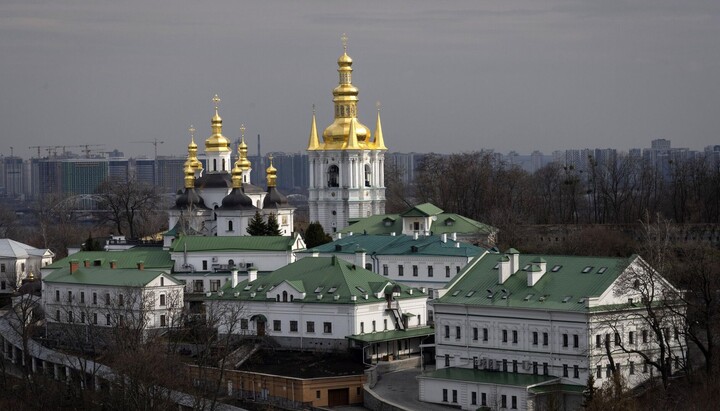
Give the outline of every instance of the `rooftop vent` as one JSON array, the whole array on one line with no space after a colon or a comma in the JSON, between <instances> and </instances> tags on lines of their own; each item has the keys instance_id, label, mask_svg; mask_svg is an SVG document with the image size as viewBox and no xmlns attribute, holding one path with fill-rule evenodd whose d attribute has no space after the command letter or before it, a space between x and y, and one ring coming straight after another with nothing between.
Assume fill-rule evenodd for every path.
<instances>
[{"instance_id":1,"label":"rooftop vent","mask_svg":"<svg viewBox=\"0 0 720 411\"><path fill-rule=\"evenodd\" d=\"M607 267L603 266L598 269L597 274L603 274L607 269Z\"/></svg>"},{"instance_id":2,"label":"rooftop vent","mask_svg":"<svg viewBox=\"0 0 720 411\"><path fill-rule=\"evenodd\" d=\"M560 265L556 265L550 270L553 272L557 272L564 266Z\"/></svg>"},{"instance_id":3,"label":"rooftop vent","mask_svg":"<svg viewBox=\"0 0 720 411\"><path fill-rule=\"evenodd\" d=\"M588 273L595 267L591 266L586 266L582 271L582 273Z\"/></svg>"}]
</instances>

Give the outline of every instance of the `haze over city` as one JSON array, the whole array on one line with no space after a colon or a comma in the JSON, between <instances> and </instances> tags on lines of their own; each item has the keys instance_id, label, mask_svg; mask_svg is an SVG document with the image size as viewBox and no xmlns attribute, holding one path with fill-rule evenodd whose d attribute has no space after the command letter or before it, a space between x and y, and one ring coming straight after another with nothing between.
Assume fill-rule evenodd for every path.
<instances>
[{"instance_id":1,"label":"haze over city","mask_svg":"<svg viewBox=\"0 0 720 411\"><path fill-rule=\"evenodd\" d=\"M298 152L306 149L313 103L317 111L320 130L332 120L332 89L337 84L336 61L342 52L341 34L348 33L348 53L354 60L353 82L360 90L359 120L373 127L376 101L382 102L383 129L389 150L448 153L483 149L550 152L558 149L610 147L622 150L649 146L652 139L671 139L674 145L698 150L720 142L720 81L720 3L713 1L511 1L275 2L191 1L117 2L4 0L0 8L0 153L27 157L38 154L28 146L104 144L106 150L119 149L129 156L152 155L152 145L130 142L162 140L158 155L183 155L189 139L188 127L193 123L199 143L209 136L213 94L220 94L225 136L235 139L243 122L252 154L257 150L255 136L262 134L262 152Z\"/></svg>"}]
</instances>

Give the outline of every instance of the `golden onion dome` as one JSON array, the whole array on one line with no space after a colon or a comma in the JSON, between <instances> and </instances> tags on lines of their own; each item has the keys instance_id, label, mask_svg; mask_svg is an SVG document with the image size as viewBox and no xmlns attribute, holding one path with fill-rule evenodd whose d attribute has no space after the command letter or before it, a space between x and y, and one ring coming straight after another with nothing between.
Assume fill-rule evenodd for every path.
<instances>
[{"instance_id":1,"label":"golden onion dome","mask_svg":"<svg viewBox=\"0 0 720 411\"><path fill-rule=\"evenodd\" d=\"M338 64L339 66L352 65L352 59L345 51L338 59Z\"/></svg>"},{"instance_id":2,"label":"golden onion dome","mask_svg":"<svg viewBox=\"0 0 720 411\"><path fill-rule=\"evenodd\" d=\"M211 120L212 134L205 142L205 148L206 152L230 152L230 141L222 135L222 119L219 115L218 110L218 104L220 100L216 93L213 99L215 106L215 113Z\"/></svg>"},{"instance_id":3,"label":"golden onion dome","mask_svg":"<svg viewBox=\"0 0 720 411\"><path fill-rule=\"evenodd\" d=\"M234 166L231 171L232 177L231 176L232 183L232 187L235 188L241 188L242 186L242 171L237 162L236 162Z\"/></svg>"},{"instance_id":4,"label":"golden onion dome","mask_svg":"<svg viewBox=\"0 0 720 411\"><path fill-rule=\"evenodd\" d=\"M270 187L275 187L276 185L277 173L277 169L274 167L273 162L273 156L269 156L269 165L266 169L267 186Z\"/></svg>"}]
</instances>

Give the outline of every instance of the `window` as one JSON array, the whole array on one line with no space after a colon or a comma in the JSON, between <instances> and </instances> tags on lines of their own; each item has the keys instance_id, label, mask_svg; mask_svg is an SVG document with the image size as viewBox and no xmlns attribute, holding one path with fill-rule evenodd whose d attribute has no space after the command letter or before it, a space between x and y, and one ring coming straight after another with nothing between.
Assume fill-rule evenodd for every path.
<instances>
[{"instance_id":1,"label":"window","mask_svg":"<svg viewBox=\"0 0 720 411\"><path fill-rule=\"evenodd\" d=\"M481 406L486 406L487 404L487 397L486 393L481 393Z\"/></svg>"},{"instance_id":2,"label":"window","mask_svg":"<svg viewBox=\"0 0 720 411\"><path fill-rule=\"evenodd\" d=\"M160 286L164 286L165 285L164 282L164 277L160 277ZM232 265L232 261L231 259L229 264Z\"/></svg>"},{"instance_id":3,"label":"window","mask_svg":"<svg viewBox=\"0 0 720 411\"><path fill-rule=\"evenodd\" d=\"M228 221L228 226L227 231L233 231L233 221L231 220Z\"/></svg>"},{"instance_id":4,"label":"window","mask_svg":"<svg viewBox=\"0 0 720 411\"><path fill-rule=\"evenodd\" d=\"M606 367L606 378L610 378L611 374L611 367L609 363Z\"/></svg>"},{"instance_id":5,"label":"window","mask_svg":"<svg viewBox=\"0 0 720 411\"><path fill-rule=\"evenodd\" d=\"M337 165L331 165L328 169L327 173L328 183L328 187L339 187L339 169Z\"/></svg>"},{"instance_id":6,"label":"window","mask_svg":"<svg viewBox=\"0 0 720 411\"><path fill-rule=\"evenodd\" d=\"M574 365L573 368L573 378L579 378L579 367L578 365Z\"/></svg>"},{"instance_id":7,"label":"window","mask_svg":"<svg viewBox=\"0 0 720 411\"><path fill-rule=\"evenodd\" d=\"M455 390L452 390L452 401L453 403L457 403L457 390L453 389Z\"/></svg>"},{"instance_id":8,"label":"window","mask_svg":"<svg viewBox=\"0 0 720 411\"><path fill-rule=\"evenodd\" d=\"M647 361L644 361L643 364L643 373L648 373L649 369L649 365Z\"/></svg>"},{"instance_id":9,"label":"window","mask_svg":"<svg viewBox=\"0 0 720 411\"><path fill-rule=\"evenodd\" d=\"M442 401L444 402L448 402L448 391L447 389L443 389L442 394L443 396Z\"/></svg>"},{"instance_id":10,"label":"window","mask_svg":"<svg viewBox=\"0 0 720 411\"><path fill-rule=\"evenodd\" d=\"M450 358L449 354L445 354L444 361L445 367L449 367L450 365Z\"/></svg>"},{"instance_id":11,"label":"window","mask_svg":"<svg viewBox=\"0 0 720 411\"><path fill-rule=\"evenodd\" d=\"M387 330L387 319L385 319L383 320L384 330Z\"/></svg>"},{"instance_id":12,"label":"window","mask_svg":"<svg viewBox=\"0 0 720 411\"><path fill-rule=\"evenodd\" d=\"M314 321L307 321L306 326L306 332L309 333L315 333Z\"/></svg>"},{"instance_id":13,"label":"window","mask_svg":"<svg viewBox=\"0 0 720 411\"><path fill-rule=\"evenodd\" d=\"M460 272L460 266L456 266L456 274Z\"/></svg>"},{"instance_id":14,"label":"window","mask_svg":"<svg viewBox=\"0 0 720 411\"><path fill-rule=\"evenodd\" d=\"M532 365L533 367L533 374L537 375L538 373L538 364L535 360Z\"/></svg>"},{"instance_id":15,"label":"window","mask_svg":"<svg viewBox=\"0 0 720 411\"><path fill-rule=\"evenodd\" d=\"M621 339L620 334L616 332L614 335L614 345L616 346L620 346L621 344Z\"/></svg>"},{"instance_id":16,"label":"window","mask_svg":"<svg viewBox=\"0 0 720 411\"><path fill-rule=\"evenodd\" d=\"M107 293L105 295L105 305L110 305L111 297L110 299L110 295L111 294Z\"/></svg>"},{"instance_id":17,"label":"window","mask_svg":"<svg viewBox=\"0 0 720 411\"><path fill-rule=\"evenodd\" d=\"M166 304L166 298L165 294L160 294L159 299L159 305L161 306L165 306Z\"/></svg>"},{"instance_id":18,"label":"window","mask_svg":"<svg viewBox=\"0 0 720 411\"><path fill-rule=\"evenodd\" d=\"M67 301L70 302L72 302L72 291L68 291Z\"/></svg>"},{"instance_id":19,"label":"window","mask_svg":"<svg viewBox=\"0 0 720 411\"><path fill-rule=\"evenodd\" d=\"M80 303L85 303L85 293L81 291L80 294Z\"/></svg>"},{"instance_id":20,"label":"window","mask_svg":"<svg viewBox=\"0 0 720 411\"><path fill-rule=\"evenodd\" d=\"M383 274L384 276L388 276L388 266L389 265L385 264L383 266Z\"/></svg>"},{"instance_id":21,"label":"window","mask_svg":"<svg viewBox=\"0 0 720 411\"><path fill-rule=\"evenodd\" d=\"M483 328L483 341L488 341L488 328Z\"/></svg>"},{"instance_id":22,"label":"window","mask_svg":"<svg viewBox=\"0 0 720 411\"><path fill-rule=\"evenodd\" d=\"M6 281L2 280L4 281L0 281L0 289L5 290L6 288Z\"/></svg>"},{"instance_id":23,"label":"window","mask_svg":"<svg viewBox=\"0 0 720 411\"><path fill-rule=\"evenodd\" d=\"M601 379L602 377L602 366L598 364L596 372L596 377L597 379Z\"/></svg>"},{"instance_id":24,"label":"window","mask_svg":"<svg viewBox=\"0 0 720 411\"><path fill-rule=\"evenodd\" d=\"M210 291L213 292L217 292L220 288L220 280L210 280Z\"/></svg>"},{"instance_id":25,"label":"window","mask_svg":"<svg viewBox=\"0 0 720 411\"><path fill-rule=\"evenodd\" d=\"M477 393L475 392L471 392L471 405L477 405Z\"/></svg>"},{"instance_id":26,"label":"window","mask_svg":"<svg viewBox=\"0 0 720 411\"><path fill-rule=\"evenodd\" d=\"M476 341L478 340L478 329L479 328L475 327L473 329L473 340Z\"/></svg>"},{"instance_id":27,"label":"window","mask_svg":"<svg viewBox=\"0 0 720 411\"><path fill-rule=\"evenodd\" d=\"M331 334L332 332L332 323L330 322L324 322L323 325L323 332L326 334Z\"/></svg>"},{"instance_id":28,"label":"window","mask_svg":"<svg viewBox=\"0 0 720 411\"><path fill-rule=\"evenodd\" d=\"M513 409L517 409L517 396L511 396L511 408Z\"/></svg>"},{"instance_id":29,"label":"window","mask_svg":"<svg viewBox=\"0 0 720 411\"><path fill-rule=\"evenodd\" d=\"M404 267L403 265L399 265L398 268L398 274L399 276L403 276L404 274Z\"/></svg>"},{"instance_id":30,"label":"window","mask_svg":"<svg viewBox=\"0 0 720 411\"><path fill-rule=\"evenodd\" d=\"M123 294L118 294L118 305L120 306L124 306L124 298Z\"/></svg>"},{"instance_id":31,"label":"window","mask_svg":"<svg viewBox=\"0 0 720 411\"><path fill-rule=\"evenodd\" d=\"M501 395L501 408L507 408L507 396L505 395Z\"/></svg>"},{"instance_id":32,"label":"window","mask_svg":"<svg viewBox=\"0 0 720 411\"><path fill-rule=\"evenodd\" d=\"M573 337L573 347L575 348L579 348L579 336L578 334L574 334Z\"/></svg>"},{"instance_id":33,"label":"window","mask_svg":"<svg viewBox=\"0 0 720 411\"><path fill-rule=\"evenodd\" d=\"M450 276L450 266L445 266L445 274L446 278L449 278Z\"/></svg>"},{"instance_id":34,"label":"window","mask_svg":"<svg viewBox=\"0 0 720 411\"><path fill-rule=\"evenodd\" d=\"M533 337L532 344L534 345L538 345L538 331L537 333L536 331L532 333L532 339Z\"/></svg>"},{"instance_id":35,"label":"window","mask_svg":"<svg viewBox=\"0 0 720 411\"><path fill-rule=\"evenodd\" d=\"M502 341L503 343L507 343L508 341L508 335L507 330L502 330Z\"/></svg>"},{"instance_id":36,"label":"window","mask_svg":"<svg viewBox=\"0 0 720 411\"><path fill-rule=\"evenodd\" d=\"M281 321L279 320L274 320L273 323L273 331L281 331Z\"/></svg>"},{"instance_id":37,"label":"window","mask_svg":"<svg viewBox=\"0 0 720 411\"><path fill-rule=\"evenodd\" d=\"M461 337L461 327L457 326L455 327L456 335L456 339L460 339Z\"/></svg>"},{"instance_id":38,"label":"window","mask_svg":"<svg viewBox=\"0 0 720 411\"><path fill-rule=\"evenodd\" d=\"M61 321L61 317L60 310L56 310L56 317L55 315L56 321L60 322Z\"/></svg>"},{"instance_id":39,"label":"window","mask_svg":"<svg viewBox=\"0 0 720 411\"><path fill-rule=\"evenodd\" d=\"M512 342L515 344L519 343L518 342L518 334L517 330L513 330L512 333Z\"/></svg>"},{"instance_id":40,"label":"window","mask_svg":"<svg viewBox=\"0 0 720 411\"><path fill-rule=\"evenodd\" d=\"M98 318L97 313L93 313L93 324L97 325L98 323Z\"/></svg>"},{"instance_id":41,"label":"window","mask_svg":"<svg viewBox=\"0 0 720 411\"><path fill-rule=\"evenodd\" d=\"M569 341L568 343L569 339L568 334L563 334L562 337L562 346L564 347L568 347Z\"/></svg>"},{"instance_id":42,"label":"window","mask_svg":"<svg viewBox=\"0 0 720 411\"><path fill-rule=\"evenodd\" d=\"M448 325L444 326L444 338L450 338L450 329Z\"/></svg>"},{"instance_id":43,"label":"window","mask_svg":"<svg viewBox=\"0 0 720 411\"><path fill-rule=\"evenodd\" d=\"M631 330L628 334L628 340L629 344L634 344L634 332L632 331Z\"/></svg>"},{"instance_id":44,"label":"window","mask_svg":"<svg viewBox=\"0 0 720 411\"><path fill-rule=\"evenodd\" d=\"M428 277L433 277L433 268L432 266L428 266L427 269L427 273Z\"/></svg>"},{"instance_id":45,"label":"window","mask_svg":"<svg viewBox=\"0 0 720 411\"><path fill-rule=\"evenodd\" d=\"M635 373L635 365L633 361L630 361L629 364L629 373L630 375L634 375Z\"/></svg>"},{"instance_id":46,"label":"window","mask_svg":"<svg viewBox=\"0 0 720 411\"><path fill-rule=\"evenodd\" d=\"M543 334L543 345L546 346L549 344L548 340L549 340L547 331L546 333L545 331Z\"/></svg>"},{"instance_id":47,"label":"window","mask_svg":"<svg viewBox=\"0 0 720 411\"><path fill-rule=\"evenodd\" d=\"M6 266L3 262L3 264L0 264L0 272L4 273L5 271L6 273Z\"/></svg>"},{"instance_id":48,"label":"window","mask_svg":"<svg viewBox=\"0 0 720 411\"><path fill-rule=\"evenodd\" d=\"M97 293L95 292L93 292L92 297L92 304L97 304Z\"/></svg>"},{"instance_id":49,"label":"window","mask_svg":"<svg viewBox=\"0 0 720 411\"><path fill-rule=\"evenodd\" d=\"M512 371L513 373L517 373L518 371L518 362L517 360L513 360L512 367Z\"/></svg>"},{"instance_id":50,"label":"window","mask_svg":"<svg viewBox=\"0 0 720 411\"><path fill-rule=\"evenodd\" d=\"M567 377L569 376L568 371L568 366L567 364L563 364L563 377Z\"/></svg>"},{"instance_id":51,"label":"window","mask_svg":"<svg viewBox=\"0 0 720 411\"><path fill-rule=\"evenodd\" d=\"M164 314L160 316L160 326L163 327L167 326L166 319L166 314L165 316Z\"/></svg>"},{"instance_id":52,"label":"window","mask_svg":"<svg viewBox=\"0 0 720 411\"><path fill-rule=\"evenodd\" d=\"M55 292L55 301L58 302L60 301L60 292L61 291L57 290Z\"/></svg>"},{"instance_id":53,"label":"window","mask_svg":"<svg viewBox=\"0 0 720 411\"><path fill-rule=\"evenodd\" d=\"M68 311L67 314L67 322L69 323L73 323L73 313L72 311Z\"/></svg>"},{"instance_id":54,"label":"window","mask_svg":"<svg viewBox=\"0 0 720 411\"><path fill-rule=\"evenodd\" d=\"M241 331L242 330L247 330L249 327L249 323L248 319L244 318L242 318L240 322Z\"/></svg>"},{"instance_id":55,"label":"window","mask_svg":"<svg viewBox=\"0 0 720 411\"><path fill-rule=\"evenodd\" d=\"M376 322L374 319L372 322L372 332L376 332ZM418 317L419 319L419 316Z\"/></svg>"},{"instance_id":56,"label":"window","mask_svg":"<svg viewBox=\"0 0 720 411\"><path fill-rule=\"evenodd\" d=\"M293 320L294 321L290 321L290 332L297 332L298 330L298 322Z\"/></svg>"},{"instance_id":57,"label":"window","mask_svg":"<svg viewBox=\"0 0 720 411\"><path fill-rule=\"evenodd\" d=\"M644 343L648 343L648 331L646 330L642 330L642 342Z\"/></svg>"},{"instance_id":58,"label":"window","mask_svg":"<svg viewBox=\"0 0 720 411\"><path fill-rule=\"evenodd\" d=\"M204 287L203 280L194 280L193 283L193 292L202 292L204 291Z\"/></svg>"},{"instance_id":59,"label":"window","mask_svg":"<svg viewBox=\"0 0 720 411\"><path fill-rule=\"evenodd\" d=\"M412 268L412 272L414 277L417 277L418 275L418 267L417 265L413 265Z\"/></svg>"},{"instance_id":60,"label":"window","mask_svg":"<svg viewBox=\"0 0 720 411\"><path fill-rule=\"evenodd\" d=\"M473 369L478 369L479 361L477 356L474 356L473 359Z\"/></svg>"},{"instance_id":61,"label":"window","mask_svg":"<svg viewBox=\"0 0 720 411\"><path fill-rule=\"evenodd\" d=\"M596 335L596 346L597 348L601 348L602 346L602 338L600 334Z\"/></svg>"},{"instance_id":62,"label":"window","mask_svg":"<svg viewBox=\"0 0 720 411\"><path fill-rule=\"evenodd\" d=\"M207 271L208 267L208 265L207 260L202 260L202 269L203 271Z\"/></svg>"},{"instance_id":63,"label":"window","mask_svg":"<svg viewBox=\"0 0 720 411\"><path fill-rule=\"evenodd\" d=\"M543 363L543 375L549 375L548 363L544 362L546 363Z\"/></svg>"},{"instance_id":64,"label":"window","mask_svg":"<svg viewBox=\"0 0 720 411\"><path fill-rule=\"evenodd\" d=\"M360 325L360 333L363 334L364 334L364 322L361 322Z\"/></svg>"},{"instance_id":65,"label":"window","mask_svg":"<svg viewBox=\"0 0 720 411\"><path fill-rule=\"evenodd\" d=\"M320 390L316 390L316 399L320 399L321 397L321 392Z\"/></svg>"},{"instance_id":66,"label":"window","mask_svg":"<svg viewBox=\"0 0 720 411\"><path fill-rule=\"evenodd\" d=\"M86 315L84 311L82 311L81 314L80 322L83 323L85 323L86 317Z\"/></svg>"},{"instance_id":67,"label":"window","mask_svg":"<svg viewBox=\"0 0 720 411\"><path fill-rule=\"evenodd\" d=\"M110 314L106 314L106 325L110 325L111 321L110 320Z\"/></svg>"},{"instance_id":68,"label":"window","mask_svg":"<svg viewBox=\"0 0 720 411\"><path fill-rule=\"evenodd\" d=\"M503 372L507 372L508 368L507 366L508 364L507 359L503 359L502 362L502 370Z\"/></svg>"}]
</instances>

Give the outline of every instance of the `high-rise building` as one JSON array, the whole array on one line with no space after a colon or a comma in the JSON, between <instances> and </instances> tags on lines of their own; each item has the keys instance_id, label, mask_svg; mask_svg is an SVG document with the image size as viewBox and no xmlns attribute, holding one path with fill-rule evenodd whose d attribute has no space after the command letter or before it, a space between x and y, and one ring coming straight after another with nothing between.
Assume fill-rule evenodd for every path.
<instances>
[{"instance_id":1,"label":"high-rise building","mask_svg":"<svg viewBox=\"0 0 720 411\"><path fill-rule=\"evenodd\" d=\"M2 179L1 183L3 188L3 195L9 198L16 198L22 195L23 191L23 162L21 158L16 156L11 156L2 158Z\"/></svg>"},{"instance_id":2,"label":"high-rise building","mask_svg":"<svg viewBox=\"0 0 720 411\"><path fill-rule=\"evenodd\" d=\"M381 129L380 112L378 107L376 128L374 138L369 128L361 123L357 117L358 90L352 83L352 60L347 53L346 39L344 39L344 52L338 60L339 85L333 90L334 120L322 133L322 142L318 137L315 114L313 109L311 129L307 150L309 165L309 183L308 201L310 220L320 222L327 232L334 232L348 225L348 220L365 217L375 214L385 214L384 155L386 150Z\"/></svg>"}]
</instances>

